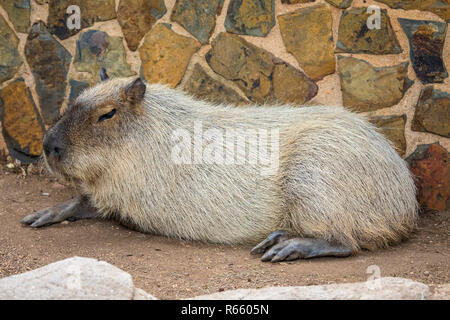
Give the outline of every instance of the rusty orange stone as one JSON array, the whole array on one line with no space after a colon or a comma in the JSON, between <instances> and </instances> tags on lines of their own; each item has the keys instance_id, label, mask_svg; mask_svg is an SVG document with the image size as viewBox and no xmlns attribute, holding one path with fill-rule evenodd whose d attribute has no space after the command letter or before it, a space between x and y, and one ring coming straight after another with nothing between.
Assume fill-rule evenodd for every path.
<instances>
[{"instance_id":1,"label":"rusty orange stone","mask_svg":"<svg viewBox=\"0 0 450 320\"><path fill-rule=\"evenodd\" d=\"M35 105L30 92L23 79L18 79L0 91L0 104L2 108L2 119L4 135L9 148L13 148L16 151L32 157L36 157L40 155L42 151L42 146L44 131L41 119Z\"/></svg>"},{"instance_id":2,"label":"rusty orange stone","mask_svg":"<svg viewBox=\"0 0 450 320\"><path fill-rule=\"evenodd\" d=\"M185 73L187 67L192 56L200 47L200 43L194 39L180 35L175 32L171 29L171 25L163 23L155 25L151 31L146 34L144 41L139 50L142 63L141 68L141 73L148 83L161 83L166 84L172 88L176 87L182 79Z\"/></svg>"},{"instance_id":3,"label":"rusty orange stone","mask_svg":"<svg viewBox=\"0 0 450 320\"><path fill-rule=\"evenodd\" d=\"M421 145L406 159L409 165L411 172L414 174L418 191L418 201L422 208L430 210L444 211L449 208L450 182L450 176L448 151L438 143L427 145Z\"/></svg>"}]
</instances>

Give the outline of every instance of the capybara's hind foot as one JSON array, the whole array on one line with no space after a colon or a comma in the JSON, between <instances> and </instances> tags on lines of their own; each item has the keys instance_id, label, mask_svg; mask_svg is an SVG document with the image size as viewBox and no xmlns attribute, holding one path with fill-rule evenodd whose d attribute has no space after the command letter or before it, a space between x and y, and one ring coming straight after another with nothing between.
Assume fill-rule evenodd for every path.
<instances>
[{"instance_id":1,"label":"capybara's hind foot","mask_svg":"<svg viewBox=\"0 0 450 320\"><path fill-rule=\"evenodd\" d=\"M285 231L275 231L265 240L252 249L251 254L259 254L265 252L261 259L263 261L277 262L284 261L289 261L303 258L304 259L327 256L344 257L350 256L352 254L352 250L344 246L331 244L323 239L303 238L293 238L289 239L289 234Z\"/></svg>"},{"instance_id":2,"label":"capybara's hind foot","mask_svg":"<svg viewBox=\"0 0 450 320\"><path fill-rule=\"evenodd\" d=\"M22 219L21 223L28 225L35 228L49 225L67 220L73 221L81 219L94 218L99 216L98 210L91 206L89 199L85 196L78 196L71 200L58 204L53 207L48 208L29 215Z\"/></svg>"}]
</instances>

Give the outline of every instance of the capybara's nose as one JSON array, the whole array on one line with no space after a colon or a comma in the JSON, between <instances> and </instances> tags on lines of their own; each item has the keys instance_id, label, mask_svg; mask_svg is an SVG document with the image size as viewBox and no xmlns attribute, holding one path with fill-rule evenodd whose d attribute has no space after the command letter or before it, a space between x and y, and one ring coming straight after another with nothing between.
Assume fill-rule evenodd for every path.
<instances>
[{"instance_id":1,"label":"capybara's nose","mask_svg":"<svg viewBox=\"0 0 450 320\"><path fill-rule=\"evenodd\" d=\"M53 156L57 158L60 158L64 150L62 142L56 135L52 134L45 136L43 143L43 146L44 152L47 157Z\"/></svg>"}]
</instances>

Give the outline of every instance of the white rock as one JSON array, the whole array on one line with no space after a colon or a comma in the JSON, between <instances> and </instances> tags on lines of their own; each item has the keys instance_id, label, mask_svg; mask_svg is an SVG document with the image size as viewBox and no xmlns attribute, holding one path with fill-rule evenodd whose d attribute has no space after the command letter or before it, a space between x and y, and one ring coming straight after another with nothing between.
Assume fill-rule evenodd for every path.
<instances>
[{"instance_id":1,"label":"white rock","mask_svg":"<svg viewBox=\"0 0 450 320\"><path fill-rule=\"evenodd\" d=\"M21 274L0 279L0 299L94 299L133 299L135 291L131 275L105 262L94 259L87 258L73 257ZM139 296L144 296L141 292Z\"/></svg>"},{"instance_id":2,"label":"white rock","mask_svg":"<svg viewBox=\"0 0 450 320\"><path fill-rule=\"evenodd\" d=\"M133 300L158 300L157 298L150 294L149 294L143 290L138 288L135 288Z\"/></svg>"},{"instance_id":3,"label":"white rock","mask_svg":"<svg viewBox=\"0 0 450 320\"><path fill-rule=\"evenodd\" d=\"M424 299L430 296L430 290L428 286L422 283L416 282L409 279L389 277L380 278L380 279L356 283L339 284L308 286L286 287L270 287L259 289L240 289L199 296L191 298L195 300L253 300L269 300L273 299L288 300L345 300L349 299L354 300L379 299L397 300L402 299L408 300L417 299Z\"/></svg>"}]
</instances>

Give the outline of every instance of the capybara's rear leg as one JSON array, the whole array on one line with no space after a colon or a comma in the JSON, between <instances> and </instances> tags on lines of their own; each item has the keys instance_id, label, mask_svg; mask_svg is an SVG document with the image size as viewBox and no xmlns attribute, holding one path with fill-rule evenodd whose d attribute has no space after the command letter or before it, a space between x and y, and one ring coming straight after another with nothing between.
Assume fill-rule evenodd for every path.
<instances>
[{"instance_id":1,"label":"capybara's rear leg","mask_svg":"<svg viewBox=\"0 0 450 320\"><path fill-rule=\"evenodd\" d=\"M100 216L99 212L91 205L88 196L80 195L68 201L58 204L53 207L48 208L29 215L21 220L22 223L36 228L49 225L67 220L73 221L81 219L95 218Z\"/></svg>"},{"instance_id":2,"label":"capybara's rear leg","mask_svg":"<svg viewBox=\"0 0 450 320\"><path fill-rule=\"evenodd\" d=\"M274 232L265 240L251 250L251 254L258 254L265 253L260 260L265 261L278 262L286 260L287 261L304 258L304 259L327 256L344 257L350 256L353 253L351 249L341 245L334 245L322 239L306 238L289 238L289 235L287 231L280 230Z\"/></svg>"}]
</instances>

